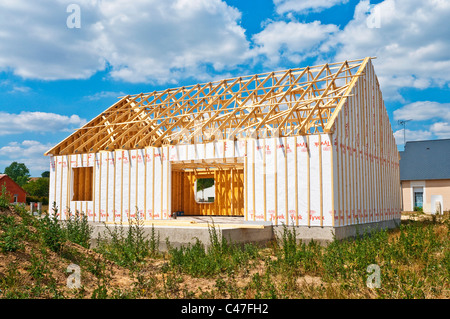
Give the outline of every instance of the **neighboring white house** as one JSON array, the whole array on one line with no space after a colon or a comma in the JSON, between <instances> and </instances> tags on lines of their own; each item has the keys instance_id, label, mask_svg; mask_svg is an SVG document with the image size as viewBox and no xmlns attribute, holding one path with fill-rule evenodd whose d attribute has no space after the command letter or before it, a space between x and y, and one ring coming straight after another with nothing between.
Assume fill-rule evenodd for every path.
<instances>
[{"instance_id":1,"label":"neighboring white house","mask_svg":"<svg viewBox=\"0 0 450 319\"><path fill-rule=\"evenodd\" d=\"M422 210L427 213L433 213L437 212L442 213L450 210L450 139L442 139L439 140L410 141L406 143L405 150L401 152L400 169L400 176L402 189L403 211Z\"/></svg>"}]
</instances>

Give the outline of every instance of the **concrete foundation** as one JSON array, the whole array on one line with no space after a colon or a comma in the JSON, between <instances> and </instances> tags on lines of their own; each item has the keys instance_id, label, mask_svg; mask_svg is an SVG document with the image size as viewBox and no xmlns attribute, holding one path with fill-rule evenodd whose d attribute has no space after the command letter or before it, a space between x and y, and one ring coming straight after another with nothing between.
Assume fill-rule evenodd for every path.
<instances>
[{"instance_id":1,"label":"concrete foundation","mask_svg":"<svg viewBox=\"0 0 450 319\"><path fill-rule=\"evenodd\" d=\"M170 245L177 248L183 245L195 244L197 240L203 243L205 247L209 247L211 243L211 232L215 232L219 238L224 238L229 242L239 244L252 243L263 246L274 239L273 233L273 229L269 223L263 224L245 224L224 223L192 222L186 223L186 221L180 223L179 221L156 222L152 224L144 224L142 228L145 236L150 239L152 235L152 231L154 231L155 240L159 238L159 251L167 251L167 239ZM108 229L112 231L114 227L123 227L123 234L126 235L130 226L126 224L119 225L99 223L90 223L94 230L91 237L91 247L97 246L97 240L99 233L102 238L108 238Z\"/></svg>"},{"instance_id":2,"label":"concrete foundation","mask_svg":"<svg viewBox=\"0 0 450 319\"><path fill-rule=\"evenodd\" d=\"M262 246L273 240L282 237L285 226L274 226L269 222L247 222L238 217L225 217L217 218L211 223L211 218L208 219L199 217L195 218L182 217L172 221L156 221L142 225L144 235L151 239L153 229L157 238L159 238L159 251L167 251L167 239L172 247L178 247L185 245L193 244L198 240L203 243L207 248L210 244L210 232L214 230L220 238L224 238L229 242L241 244L252 243ZM286 230L293 232L295 228L296 240L307 243L313 240L322 245L326 245L335 240L340 240L366 234L383 229L390 229L398 227L401 221L400 220L394 220L358 225L353 225L338 227L325 227L287 226ZM104 238L108 237L107 227L111 230L115 227L123 227L124 235L126 235L129 225L125 224L121 225L98 223L91 223L94 229L91 245L94 248L97 244L97 238L99 234Z\"/></svg>"},{"instance_id":3,"label":"concrete foundation","mask_svg":"<svg viewBox=\"0 0 450 319\"><path fill-rule=\"evenodd\" d=\"M309 243L312 239L322 245L326 245L335 240L340 240L348 238L353 238L376 231L384 229L392 229L398 227L401 221L399 220L393 220L378 222L355 225L351 225L338 227L313 227L299 226L295 227L291 226L286 227L287 230L291 232L295 230L296 237L298 242L302 242ZM274 232L274 236L277 238L281 238L284 230L284 226L273 226Z\"/></svg>"}]
</instances>

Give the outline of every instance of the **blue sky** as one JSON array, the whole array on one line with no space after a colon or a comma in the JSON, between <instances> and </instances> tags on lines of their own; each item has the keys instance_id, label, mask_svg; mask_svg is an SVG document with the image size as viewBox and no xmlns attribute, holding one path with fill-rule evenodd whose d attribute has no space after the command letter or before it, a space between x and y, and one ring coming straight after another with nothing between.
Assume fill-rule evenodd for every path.
<instances>
[{"instance_id":1,"label":"blue sky","mask_svg":"<svg viewBox=\"0 0 450 319\"><path fill-rule=\"evenodd\" d=\"M411 120L406 127L406 140L416 140L450 138L450 1L388 0L381 1L329 0L304 1L300 0L167 0L163 1L149 0L69 0L0 0L0 172L13 161L23 162L30 168L32 176L38 176L49 167L49 159L43 156L44 152L115 102L118 96L205 82L240 75L376 56L374 63L399 149L403 150L403 131L397 120ZM69 26L79 21L79 28Z\"/></svg>"}]
</instances>

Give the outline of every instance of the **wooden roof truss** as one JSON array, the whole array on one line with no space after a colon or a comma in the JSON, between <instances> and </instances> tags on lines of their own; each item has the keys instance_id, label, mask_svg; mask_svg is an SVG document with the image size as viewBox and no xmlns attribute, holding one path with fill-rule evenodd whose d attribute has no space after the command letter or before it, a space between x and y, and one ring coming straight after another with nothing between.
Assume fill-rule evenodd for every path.
<instances>
[{"instance_id":1,"label":"wooden roof truss","mask_svg":"<svg viewBox=\"0 0 450 319\"><path fill-rule=\"evenodd\" d=\"M315 134L323 132L330 132L333 120L351 90L353 84L370 58L246 76L190 86L125 96L113 105L46 153L56 155L94 152L121 149L133 149L154 146L211 142L215 140L276 137Z\"/></svg>"}]
</instances>

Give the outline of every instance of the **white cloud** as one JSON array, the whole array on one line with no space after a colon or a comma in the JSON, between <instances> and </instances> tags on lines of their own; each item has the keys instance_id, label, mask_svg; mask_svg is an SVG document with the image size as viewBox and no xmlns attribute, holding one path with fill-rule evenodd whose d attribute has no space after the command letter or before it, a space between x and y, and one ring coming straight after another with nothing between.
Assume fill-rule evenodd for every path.
<instances>
[{"instance_id":1,"label":"white cloud","mask_svg":"<svg viewBox=\"0 0 450 319\"><path fill-rule=\"evenodd\" d=\"M25 164L29 168L32 175L35 174L35 176L40 176L40 172L44 171L49 170L49 158L43 155L46 151L53 146L50 144L43 144L40 142L32 140L25 140L21 142L12 142L7 145L0 148L0 166L5 167L9 166L14 161Z\"/></svg>"},{"instance_id":2,"label":"white cloud","mask_svg":"<svg viewBox=\"0 0 450 319\"><path fill-rule=\"evenodd\" d=\"M430 131L420 130L412 130L406 129L405 133L404 131L405 130L401 129L394 132L394 136L397 145L403 145L404 143L404 133L405 135L406 141L427 140L432 139L433 135Z\"/></svg>"},{"instance_id":3,"label":"white cloud","mask_svg":"<svg viewBox=\"0 0 450 319\"><path fill-rule=\"evenodd\" d=\"M239 24L240 12L236 9L219 0L172 0L168 1L146 0L127 1L121 0L98 1L94 0L77 0L81 10L81 28L69 29L66 24L66 19L70 14L65 11L70 1L58 0L50 0L35 2L17 0L6 2L0 13L0 70L12 70L15 74L25 78L52 80L59 79L79 79L88 78L99 70L104 70L107 64L111 68L110 75L115 79L131 82L169 82L192 76L204 78L208 76L207 68L212 66L217 72L235 67L245 59L249 53L249 44L245 37L244 30Z\"/></svg>"},{"instance_id":4,"label":"white cloud","mask_svg":"<svg viewBox=\"0 0 450 319\"><path fill-rule=\"evenodd\" d=\"M393 112L395 120L407 120L411 119L415 121L424 121L436 118L444 119L450 121L450 103L441 103L430 101L418 101L406 105L398 109Z\"/></svg>"},{"instance_id":5,"label":"white cloud","mask_svg":"<svg viewBox=\"0 0 450 319\"><path fill-rule=\"evenodd\" d=\"M97 1L83 0L76 1L81 7L82 29L69 29L66 24L66 20L69 15L66 11L67 5L71 2L62 0L52 0L36 1L16 0L14 1L2 1L2 9L0 13L0 70L11 70L17 75L27 78L50 80L61 79L80 79L89 77L97 71L104 69L105 65L105 60L97 54L95 42L97 35L94 22L99 18Z\"/></svg>"},{"instance_id":6,"label":"white cloud","mask_svg":"<svg viewBox=\"0 0 450 319\"><path fill-rule=\"evenodd\" d=\"M284 21L273 21L266 24L264 30L259 33L254 35L252 39L255 44L254 52L261 56L265 56L271 65L277 65L283 57L293 62L298 63L309 57L317 55L317 51L321 44L330 38L338 29L338 26L322 24L318 20L311 23L303 23L295 21L286 22Z\"/></svg>"},{"instance_id":7,"label":"white cloud","mask_svg":"<svg viewBox=\"0 0 450 319\"><path fill-rule=\"evenodd\" d=\"M4 91L5 91L11 94L19 93L26 94L24 93L29 93L31 90L31 88L26 86L20 85L17 84L12 82L9 80L2 80L4 81L0 81L0 87L2 87Z\"/></svg>"},{"instance_id":8,"label":"white cloud","mask_svg":"<svg viewBox=\"0 0 450 319\"><path fill-rule=\"evenodd\" d=\"M120 91L121 92L107 91L102 91L85 97L87 100L94 101L100 100L106 98L117 98L126 95L124 92Z\"/></svg>"},{"instance_id":9,"label":"white cloud","mask_svg":"<svg viewBox=\"0 0 450 319\"><path fill-rule=\"evenodd\" d=\"M131 5L129 1L117 0L103 4L102 11L104 19L98 24L102 31L99 44L104 48L103 54L113 67L111 74L113 78L126 80L130 82L147 81L155 78L160 82L174 82L181 78L192 76L201 77L207 72L205 66L207 63L219 72L243 62L248 55L249 44L245 38L244 29L237 24L241 16L239 11L218 0L203 0L153 1L140 1Z\"/></svg>"},{"instance_id":10,"label":"white cloud","mask_svg":"<svg viewBox=\"0 0 450 319\"><path fill-rule=\"evenodd\" d=\"M397 89L407 87L420 89L445 86L450 80L450 45L450 28L446 27L450 18L450 2L438 0L425 1L417 0L386 0L371 7L369 0L363 0L356 6L354 18L326 44L329 50L337 50L336 57L337 61L373 56L378 58L373 61L385 98L403 100Z\"/></svg>"},{"instance_id":11,"label":"white cloud","mask_svg":"<svg viewBox=\"0 0 450 319\"><path fill-rule=\"evenodd\" d=\"M346 3L349 1L347 0L315 0L311 1L301 0L302 1L296 0L274 0L275 7L278 14L282 14L288 12L310 12L308 11L318 12L336 5Z\"/></svg>"},{"instance_id":12,"label":"white cloud","mask_svg":"<svg viewBox=\"0 0 450 319\"><path fill-rule=\"evenodd\" d=\"M430 127L430 131L440 139L445 139L450 138L450 123L448 122L437 122L439 123L435 123Z\"/></svg>"},{"instance_id":13,"label":"white cloud","mask_svg":"<svg viewBox=\"0 0 450 319\"><path fill-rule=\"evenodd\" d=\"M0 136L3 135L18 134L28 132L37 132L42 133L46 132L69 131L82 126L86 123L85 119L81 118L77 115L73 115L69 116L52 113L40 112L29 112L23 111L18 114L4 112L0 112Z\"/></svg>"}]
</instances>

